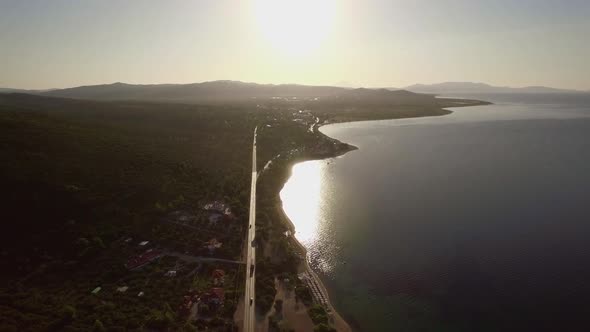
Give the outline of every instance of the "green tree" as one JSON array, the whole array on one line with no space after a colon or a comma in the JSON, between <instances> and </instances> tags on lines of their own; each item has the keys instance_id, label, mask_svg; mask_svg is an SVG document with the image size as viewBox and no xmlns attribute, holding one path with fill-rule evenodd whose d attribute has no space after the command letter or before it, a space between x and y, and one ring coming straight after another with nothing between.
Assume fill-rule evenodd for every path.
<instances>
[{"instance_id":1,"label":"green tree","mask_svg":"<svg viewBox=\"0 0 590 332\"><path fill-rule=\"evenodd\" d=\"M182 330L184 332L197 332L198 330L196 326L194 326L191 322L187 322L183 325Z\"/></svg>"},{"instance_id":2,"label":"green tree","mask_svg":"<svg viewBox=\"0 0 590 332\"><path fill-rule=\"evenodd\" d=\"M96 319L93 326L93 331L96 332L102 332L106 331L106 330L103 324L100 320Z\"/></svg>"},{"instance_id":3,"label":"green tree","mask_svg":"<svg viewBox=\"0 0 590 332\"><path fill-rule=\"evenodd\" d=\"M314 327L314 332L336 332L336 330L325 323L322 323Z\"/></svg>"}]
</instances>

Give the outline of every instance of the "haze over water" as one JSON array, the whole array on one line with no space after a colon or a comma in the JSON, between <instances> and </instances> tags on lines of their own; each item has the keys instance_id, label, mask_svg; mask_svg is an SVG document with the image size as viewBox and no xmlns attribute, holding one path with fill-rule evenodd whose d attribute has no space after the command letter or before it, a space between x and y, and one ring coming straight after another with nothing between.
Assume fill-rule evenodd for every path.
<instances>
[{"instance_id":1,"label":"haze over water","mask_svg":"<svg viewBox=\"0 0 590 332\"><path fill-rule=\"evenodd\" d=\"M587 205L590 189L590 99L579 95L490 95L468 97L494 101L496 105L454 109L450 116L337 124L321 127L323 133L360 148L339 158L298 164L281 194L285 210L296 226L298 239L308 248L312 264L325 281L335 306L355 327L365 331L386 331L394 328L404 331L462 331L569 330L570 326L587 323L590 310L590 252L587 241L590 235L590 215Z\"/></svg>"}]
</instances>

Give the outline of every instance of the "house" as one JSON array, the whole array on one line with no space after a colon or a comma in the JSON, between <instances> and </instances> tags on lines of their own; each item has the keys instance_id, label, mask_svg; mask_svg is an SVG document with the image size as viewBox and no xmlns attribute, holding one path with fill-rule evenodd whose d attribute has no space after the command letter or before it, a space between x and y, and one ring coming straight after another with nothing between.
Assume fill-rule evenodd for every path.
<instances>
[{"instance_id":1,"label":"house","mask_svg":"<svg viewBox=\"0 0 590 332\"><path fill-rule=\"evenodd\" d=\"M216 211L220 213L226 214L226 215L231 213L231 210L229 205L220 201L214 201L204 205L204 209L208 211Z\"/></svg>"},{"instance_id":2,"label":"house","mask_svg":"<svg viewBox=\"0 0 590 332\"><path fill-rule=\"evenodd\" d=\"M190 296L184 296L183 298L183 302L179 307L179 314L183 316L187 316L190 314L193 304L192 297Z\"/></svg>"},{"instance_id":3,"label":"house","mask_svg":"<svg viewBox=\"0 0 590 332\"><path fill-rule=\"evenodd\" d=\"M175 277L177 273L177 271L173 270L171 270L167 272L166 271L165 276L170 277Z\"/></svg>"},{"instance_id":4,"label":"house","mask_svg":"<svg viewBox=\"0 0 590 332\"><path fill-rule=\"evenodd\" d=\"M148 249L150 250L146 250L143 254L130 258L126 264L124 265L129 269L134 269L142 266L145 265L161 256L161 252L157 250L156 250Z\"/></svg>"},{"instance_id":5,"label":"house","mask_svg":"<svg viewBox=\"0 0 590 332\"><path fill-rule=\"evenodd\" d=\"M121 286L123 287L119 287L118 286L117 291L123 293L127 291L129 287L127 286Z\"/></svg>"},{"instance_id":6,"label":"house","mask_svg":"<svg viewBox=\"0 0 590 332\"><path fill-rule=\"evenodd\" d=\"M143 241L139 243L139 246L145 246L150 242L148 241Z\"/></svg>"},{"instance_id":7,"label":"house","mask_svg":"<svg viewBox=\"0 0 590 332\"><path fill-rule=\"evenodd\" d=\"M218 241L216 240L218 239L214 238L205 243L205 248L209 249L210 253L212 253L217 249L221 248L222 244L222 243Z\"/></svg>"},{"instance_id":8,"label":"house","mask_svg":"<svg viewBox=\"0 0 590 332\"><path fill-rule=\"evenodd\" d=\"M208 300L209 304L218 305L222 305L224 302L225 297L224 296L224 288L215 287L210 289Z\"/></svg>"},{"instance_id":9,"label":"house","mask_svg":"<svg viewBox=\"0 0 590 332\"><path fill-rule=\"evenodd\" d=\"M215 269L212 273L212 277L215 278L223 278L225 274L224 270L220 269Z\"/></svg>"},{"instance_id":10,"label":"house","mask_svg":"<svg viewBox=\"0 0 590 332\"><path fill-rule=\"evenodd\" d=\"M223 285L224 283L224 279L225 273L223 270L219 269L215 269L212 273L213 280L213 284L217 286L218 285Z\"/></svg>"}]
</instances>

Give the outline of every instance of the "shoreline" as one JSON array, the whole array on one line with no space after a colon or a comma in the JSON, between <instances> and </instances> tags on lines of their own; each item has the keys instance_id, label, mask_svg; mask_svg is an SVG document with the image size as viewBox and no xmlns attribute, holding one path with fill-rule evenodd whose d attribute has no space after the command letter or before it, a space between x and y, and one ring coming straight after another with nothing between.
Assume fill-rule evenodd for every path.
<instances>
[{"instance_id":1,"label":"shoreline","mask_svg":"<svg viewBox=\"0 0 590 332\"><path fill-rule=\"evenodd\" d=\"M292 160L287 164L288 171L286 179L277 194L279 203L276 208L283 222L287 227L292 235L289 238L290 242L300 249L305 258L303 264L298 268L302 270L300 273L306 273L311 277L326 301L326 305L329 316L333 319L332 325L340 332L353 332L351 325L339 313L333 305L330 299L329 293L323 282L310 265L308 257L308 250L295 236L296 227L290 218L288 217L283 208L283 202L280 197L280 193L287 181L291 178L293 168L296 164L316 160L322 160L334 158L341 156L351 151L358 150L358 147L345 143L321 133L319 129L321 126L330 124L352 122L360 122L358 121L344 121L342 122L325 122L321 124L316 124L313 129L314 132L320 134L325 138L337 143L346 145L348 149L339 150L321 157L315 158L307 158L303 160ZM380 121L378 120L361 120L364 121Z\"/></svg>"},{"instance_id":2,"label":"shoreline","mask_svg":"<svg viewBox=\"0 0 590 332\"><path fill-rule=\"evenodd\" d=\"M280 194L285 185L292 175L293 167L297 164L309 161L336 158L345 154L351 151L358 150L359 148L326 135L319 130L321 126L332 124L371 121L396 120L401 119L427 117L444 116L452 114L453 111L446 109L452 107L461 107L487 105L491 103L481 102L474 104L468 104L474 100L466 100L467 104L441 107L441 109L444 113L396 118L356 119L341 119L331 122L326 119L321 123L316 123L312 132L322 135L324 138L348 147L345 149L333 151L320 157L315 157L305 158L301 160L291 160L287 162L288 173L280 189L276 194L278 197L277 209L282 221L287 227L292 235L289 238L290 242L300 249L305 258L303 265L299 267L303 273L307 272L314 280L326 301L327 308L330 314L333 318L333 325L339 331L353 332L353 330L350 323L341 316L333 305L330 299L328 291L323 282L310 265L309 262L307 249L295 236L296 229L294 224L284 211L283 204Z\"/></svg>"}]
</instances>

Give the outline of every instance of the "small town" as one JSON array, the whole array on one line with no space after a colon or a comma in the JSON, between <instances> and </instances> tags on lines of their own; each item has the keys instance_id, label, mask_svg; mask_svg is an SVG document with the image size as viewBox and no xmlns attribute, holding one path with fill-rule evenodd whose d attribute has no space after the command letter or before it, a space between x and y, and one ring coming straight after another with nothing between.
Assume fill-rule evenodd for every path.
<instances>
[{"instance_id":1,"label":"small town","mask_svg":"<svg viewBox=\"0 0 590 332\"><path fill-rule=\"evenodd\" d=\"M216 238L225 238L222 230L228 228L228 224L234 224L238 222L229 205L220 201L213 201L202 205L201 211L175 210L162 217L162 222L177 227L185 228L184 232L190 232L205 236L201 241L182 253L155 240L140 239L129 237L119 240L120 251L129 253L124 266L127 272L120 280L106 284L97 285L90 290L91 295L99 299L107 294L116 298L132 297L148 299L154 297L152 284L168 287L172 284L179 288L178 297L164 300L169 303L178 303L178 305L170 308L178 317L190 322L201 328L223 328L233 325L232 319L235 307L241 295L240 290L243 286L243 280L238 277L244 270L243 261L230 259L227 253L222 253L223 243ZM154 321L154 327L166 323Z\"/></svg>"}]
</instances>

